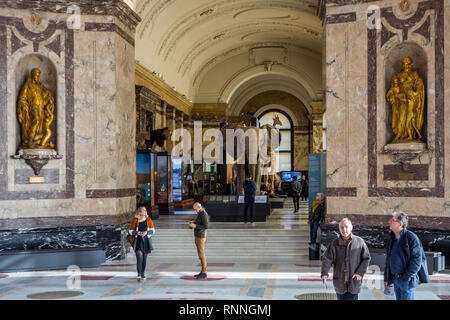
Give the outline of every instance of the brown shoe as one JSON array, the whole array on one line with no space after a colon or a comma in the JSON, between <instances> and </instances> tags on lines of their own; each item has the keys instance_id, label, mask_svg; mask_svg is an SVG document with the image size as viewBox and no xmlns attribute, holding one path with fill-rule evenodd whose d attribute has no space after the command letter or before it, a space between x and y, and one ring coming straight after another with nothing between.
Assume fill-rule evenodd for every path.
<instances>
[{"instance_id":1,"label":"brown shoe","mask_svg":"<svg viewBox=\"0 0 450 320\"><path fill-rule=\"evenodd\" d=\"M207 277L207 273L201 273L195 278L198 279L206 279Z\"/></svg>"}]
</instances>

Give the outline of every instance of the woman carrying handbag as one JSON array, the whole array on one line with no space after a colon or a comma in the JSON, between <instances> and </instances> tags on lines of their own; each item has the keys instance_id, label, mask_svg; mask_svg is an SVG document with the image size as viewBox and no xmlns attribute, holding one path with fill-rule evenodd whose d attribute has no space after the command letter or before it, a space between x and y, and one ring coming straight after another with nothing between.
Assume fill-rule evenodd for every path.
<instances>
[{"instance_id":1,"label":"woman carrying handbag","mask_svg":"<svg viewBox=\"0 0 450 320\"><path fill-rule=\"evenodd\" d=\"M137 281L146 280L145 272L147 255L151 252L152 248L152 244L151 237L155 231L154 225L152 219L148 216L146 208L142 206L137 209L135 218L131 222L128 238L130 244L133 248L135 252L137 261L137 274L138 272Z\"/></svg>"}]
</instances>

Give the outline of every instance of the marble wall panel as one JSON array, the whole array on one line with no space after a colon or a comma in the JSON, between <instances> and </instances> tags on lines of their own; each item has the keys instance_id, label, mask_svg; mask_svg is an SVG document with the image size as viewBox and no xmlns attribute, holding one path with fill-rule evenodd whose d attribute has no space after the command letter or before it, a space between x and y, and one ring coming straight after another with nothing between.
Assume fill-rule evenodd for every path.
<instances>
[{"instance_id":1,"label":"marble wall panel","mask_svg":"<svg viewBox=\"0 0 450 320\"><path fill-rule=\"evenodd\" d=\"M329 197L327 207L330 215L343 214L380 215L396 210L402 210L410 214L422 216L437 217L448 215L448 204L445 200L448 195L449 163L444 152L450 142L449 137L448 112L443 112L443 108L447 109L450 96L449 89L441 85L449 80L449 25L442 22L450 20L449 1L410 1L411 9L405 13L400 10L397 1L387 1L370 2L382 8L383 23L395 25L402 24L410 29L408 33L401 29L390 39L380 32L368 30L366 25L368 4L359 2L351 6L343 5L327 7L327 16L333 16L332 22L326 26L327 154L327 187L356 188L357 198L345 197ZM384 165L393 165L392 159L380 153L388 139L389 119L386 112L386 78L384 68L391 49L407 34L409 43L418 43L427 57L427 111L426 130L429 153L414 161L413 164L428 164L428 181L385 181L383 173ZM356 21L338 21L339 15L350 13L356 13ZM429 29L413 27L417 23L427 22L429 14ZM371 36L375 34L376 48L375 56L370 43ZM386 7L392 7L393 14L388 18ZM346 133L347 122L354 125ZM424 9L433 9L421 17ZM344 55L352 62L346 65ZM380 41L386 44L384 48L380 49ZM373 123L376 123L375 130L370 131ZM428 29L432 37L426 38ZM396 16L400 22L392 21ZM344 98L340 95L344 87ZM340 149L348 149L344 154ZM375 101L376 108L371 107ZM391 28L389 32L396 31Z\"/></svg>"},{"instance_id":2,"label":"marble wall panel","mask_svg":"<svg viewBox=\"0 0 450 320\"><path fill-rule=\"evenodd\" d=\"M115 40L117 45L115 65L116 63L116 111L115 118L117 123L116 144L118 147L116 169L116 188L135 188L136 184L136 143L136 117L135 80L134 64L135 62L135 52L134 47L117 35ZM127 211L133 209L130 206Z\"/></svg>"},{"instance_id":3,"label":"marble wall panel","mask_svg":"<svg viewBox=\"0 0 450 320\"><path fill-rule=\"evenodd\" d=\"M298 170L301 171L308 171L308 165L309 143L309 132L294 132L294 149L293 151L294 155L294 159L293 168L296 172Z\"/></svg>"},{"instance_id":4,"label":"marble wall panel","mask_svg":"<svg viewBox=\"0 0 450 320\"><path fill-rule=\"evenodd\" d=\"M444 80L445 85L444 90L444 96L445 104L444 121L445 143L446 149L448 153L450 143L450 114L449 110L450 94L450 86L448 85L450 82L450 27L449 23L450 19L450 1L446 0L444 3L444 44L445 77ZM450 160L448 155L445 160L444 174L446 182L450 181ZM450 188L446 187L445 190L445 198L448 199L450 198Z\"/></svg>"},{"instance_id":5,"label":"marble wall panel","mask_svg":"<svg viewBox=\"0 0 450 320\"><path fill-rule=\"evenodd\" d=\"M345 88L346 84L346 49L339 44L345 43L347 31L333 24L326 26L326 39L334 39L334 41L327 41L326 58L326 76L327 80L326 87L326 106L327 132L327 187L335 187L342 186L347 177L346 166L347 142L343 133L346 127L346 111L345 98L346 92Z\"/></svg>"},{"instance_id":6,"label":"marble wall panel","mask_svg":"<svg viewBox=\"0 0 450 320\"><path fill-rule=\"evenodd\" d=\"M86 199L87 190L104 189L133 189L135 184L135 152L134 147L135 125L134 70L134 40L132 40L134 29L121 18L96 13L81 16L81 29L67 32L66 21L68 16L65 12L54 13L42 7L43 12L35 11L41 15L42 23L38 26L30 24L30 10L11 9L0 6L0 19L8 26L2 28L2 35L6 40L5 81L0 84L2 88L17 87L14 71L16 64L29 54L38 54L49 59L54 64L58 77L56 96L58 108L55 121L58 125L57 149L64 159L51 161L45 168L59 171L59 184L47 185L14 184L14 169L30 169L24 162L7 159L8 177L2 179L2 188L9 193L2 193L1 200L8 200L16 190L22 199L37 197L39 200L0 201L1 219L25 217L48 217L102 214L119 214L134 210L134 196L111 194L111 198L101 199ZM8 90L6 113L8 117L5 146L1 145L2 157L14 154L17 144L18 127L15 114L16 90ZM74 113L65 110L70 105L74 108ZM74 181L76 193L72 194ZM75 133L69 129L73 126Z\"/></svg>"}]
</instances>

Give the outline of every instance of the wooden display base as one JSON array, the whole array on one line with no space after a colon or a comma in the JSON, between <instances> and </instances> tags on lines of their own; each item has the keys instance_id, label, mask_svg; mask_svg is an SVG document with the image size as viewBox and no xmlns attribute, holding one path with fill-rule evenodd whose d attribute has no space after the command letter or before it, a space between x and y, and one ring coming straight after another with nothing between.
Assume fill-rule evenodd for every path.
<instances>
[{"instance_id":1,"label":"wooden display base","mask_svg":"<svg viewBox=\"0 0 450 320\"><path fill-rule=\"evenodd\" d=\"M181 201L174 201L174 204L175 210L188 210L193 208L194 200L193 198L188 198L190 199L184 199Z\"/></svg>"},{"instance_id":2,"label":"wooden display base","mask_svg":"<svg viewBox=\"0 0 450 320\"><path fill-rule=\"evenodd\" d=\"M159 215L173 215L174 213L174 203L172 202L170 203L160 203L158 204L159 210Z\"/></svg>"}]
</instances>

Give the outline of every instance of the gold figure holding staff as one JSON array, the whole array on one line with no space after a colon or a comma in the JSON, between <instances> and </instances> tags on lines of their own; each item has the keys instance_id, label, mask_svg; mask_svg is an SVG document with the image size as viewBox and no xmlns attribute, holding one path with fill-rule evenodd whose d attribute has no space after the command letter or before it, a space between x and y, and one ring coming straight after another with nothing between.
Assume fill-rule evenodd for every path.
<instances>
[{"instance_id":1,"label":"gold figure holding staff","mask_svg":"<svg viewBox=\"0 0 450 320\"><path fill-rule=\"evenodd\" d=\"M423 124L425 95L424 92L424 84L417 72L412 70L413 63L410 57L406 56L402 61L401 68L401 72L392 78L392 85L386 96L388 101L392 106L392 127L395 137L392 143L418 142L423 137L420 133Z\"/></svg>"},{"instance_id":2,"label":"gold figure holding staff","mask_svg":"<svg viewBox=\"0 0 450 320\"><path fill-rule=\"evenodd\" d=\"M53 148L54 144L49 141L52 134L50 127L54 118L54 99L51 93L41 84L40 77L40 69L32 69L30 75L21 90L17 107L18 120L21 126L21 135L22 139L20 148L27 149L46 149Z\"/></svg>"}]
</instances>

